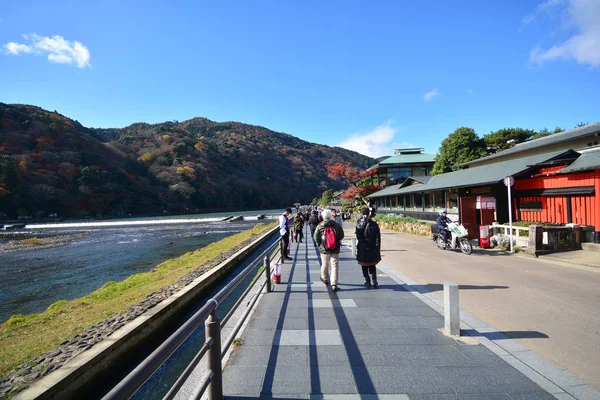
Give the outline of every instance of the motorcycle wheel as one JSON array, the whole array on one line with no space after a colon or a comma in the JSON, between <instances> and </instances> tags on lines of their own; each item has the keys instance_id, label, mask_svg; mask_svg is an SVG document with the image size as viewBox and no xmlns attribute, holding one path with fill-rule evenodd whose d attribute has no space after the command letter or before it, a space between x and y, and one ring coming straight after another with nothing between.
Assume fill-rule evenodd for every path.
<instances>
[{"instance_id":1,"label":"motorcycle wheel","mask_svg":"<svg viewBox=\"0 0 600 400\"><path fill-rule=\"evenodd\" d=\"M461 252L467 255L471 254L472 250L472 246L469 240L463 238L459 240L459 245Z\"/></svg>"},{"instance_id":2,"label":"motorcycle wheel","mask_svg":"<svg viewBox=\"0 0 600 400\"><path fill-rule=\"evenodd\" d=\"M446 247L442 238L439 234L434 241L434 242L436 245L440 250L444 250Z\"/></svg>"}]
</instances>

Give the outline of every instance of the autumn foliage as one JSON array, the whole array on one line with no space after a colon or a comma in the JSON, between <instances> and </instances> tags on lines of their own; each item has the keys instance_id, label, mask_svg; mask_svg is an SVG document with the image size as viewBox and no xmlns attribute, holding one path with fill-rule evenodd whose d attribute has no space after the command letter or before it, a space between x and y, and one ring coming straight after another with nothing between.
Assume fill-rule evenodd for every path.
<instances>
[{"instance_id":1,"label":"autumn foliage","mask_svg":"<svg viewBox=\"0 0 600 400\"><path fill-rule=\"evenodd\" d=\"M196 118L182 122L170 121L157 124L138 123L122 128L99 129L89 128L56 112L47 111L35 106L0 103L0 212L7 213L10 218L20 215L44 216L53 212L65 217L77 217L100 214L118 216L134 214L197 212L281 208L297 202L307 203L327 189L339 190L345 186L342 180L328 175L323 168L327 162L348 165L357 171L375 163L373 159L348 150L310 143L290 135L255 126L234 122L217 123L204 118ZM365 190L359 182L360 192Z\"/></svg>"},{"instance_id":2,"label":"autumn foliage","mask_svg":"<svg viewBox=\"0 0 600 400\"><path fill-rule=\"evenodd\" d=\"M379 190L380 188L378 184L374 184L372 177L376 174L377 170L373 168L362 170L345 163L337 163L335 164L325 166L331 178L343 180L348 186L348 187L341 197L349 199L358 198L364 201L365 197Z\"/></svg>"}]
</instances>

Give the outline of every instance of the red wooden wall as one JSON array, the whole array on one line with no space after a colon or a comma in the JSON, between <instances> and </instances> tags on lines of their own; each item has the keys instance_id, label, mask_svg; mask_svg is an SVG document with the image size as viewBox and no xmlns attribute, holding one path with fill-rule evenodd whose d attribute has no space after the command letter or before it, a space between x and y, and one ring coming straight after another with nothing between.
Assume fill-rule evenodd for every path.
<instances>
[{"instance_id":1,"label":"red wooden wall","mask_svg":"<svg viewBox=\"0 0 600 400\"><path fill-rule=\"evenodd\" d=\"M595 182L595 171L576 174L558 175L538 177L516 181L514 185L514 190L540 189L561 188L583 186L594 186Z\"/></svg>"},{"instance_id":2,"label":"red wooden wall","mask_svg":"<svg viewBox=\"0 0 600 400\"><path fill-rule=\"evenodd\" d=\"M576 224L595 226L596 230L600 230L600 212L598 208L600 192L600 171L593 171L584 173L562 175L540 176L528 179L515 181L514 190L546 189L585 186L595 186L595 195L589 196L571 196L572 222ZM530 221L563 224L568 223L567 206L567 198L563 196L524 196L519 198L520 202L542 202L542 211L520 211L521 220ZM547 173L552 171L543 171Z\"/></svg>"}]
</instances>

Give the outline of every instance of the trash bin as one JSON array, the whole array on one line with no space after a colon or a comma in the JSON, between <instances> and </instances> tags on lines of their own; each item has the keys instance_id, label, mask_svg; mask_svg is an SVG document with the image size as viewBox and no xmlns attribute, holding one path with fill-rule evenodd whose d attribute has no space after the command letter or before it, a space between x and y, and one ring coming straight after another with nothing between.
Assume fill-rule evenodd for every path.
<instances>
[{"instance_id":1,"label":"trash bin","mask_svg":"<svg viewBox=\"0 0 600 400\"><path fill-rule=\"evenodd\" d=\"M489 248L491 247L490 234L490 226L486 225L481 225L479 228L479 244L481 248Z\"/></svg>"}]
</instances>

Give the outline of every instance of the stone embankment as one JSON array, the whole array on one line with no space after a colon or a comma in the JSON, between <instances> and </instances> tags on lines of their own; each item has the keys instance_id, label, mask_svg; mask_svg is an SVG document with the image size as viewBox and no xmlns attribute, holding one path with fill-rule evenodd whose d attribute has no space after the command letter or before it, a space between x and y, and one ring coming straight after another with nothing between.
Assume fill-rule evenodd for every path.
<instances>
[{"instance_id":1,"label":"stone embankment","mask_svg":"<svg viewBox=\"0 0 600 400\"><path fill-rule=\"evenodd\" d=\"M427 223L413 222L392 222L378 221L380 228L388 229L400 232L415 234L422 236L427 236L431 235L431 224Z\"/></svg>"},{"instance_id":2,"label":"stone embankment","mask_svg":"<svg viewBox=\"0 0 600 400\"><path fill-rule=\"evenodd\" d=\"M58 369L69 361L109 336L115 331L144 313L183 288L202 275L254 242L257 238L251 238L223 253L181 278L171 285L154 292L138 303L129 307L122 313L117 314L93 326L86 331L60 344L57 348L30 361L11 371L4 377L0 377L0 398L5 398L13 395L25 389L33 383L43 377Z\"/></svg>"}]
</instances>

